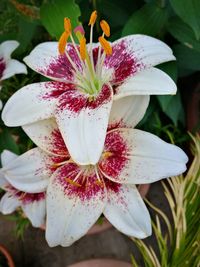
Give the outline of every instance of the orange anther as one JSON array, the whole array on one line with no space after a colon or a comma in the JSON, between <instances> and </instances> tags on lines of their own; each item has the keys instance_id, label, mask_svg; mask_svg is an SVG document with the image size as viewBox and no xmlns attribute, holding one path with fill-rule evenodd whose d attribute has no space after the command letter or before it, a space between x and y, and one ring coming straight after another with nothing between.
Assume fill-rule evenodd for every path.
<instances>
[{"instance_id":1,"label":"orange anther","mask_svg":"<svg viewBox=\"0 0 200 267\"><path fill-rule=\"evenodd\" d=\"M58 44L58 49L60 54L63 55L65 53L65 49L69 35L69 33L65 32L64 31L60 38Z\"/></svg>"},{"instance_id":2,"label":"orange anther","mask_svg":"<svg viewBox=\"0 0 200 267\"><path fill-rule=\"evenodd\" d=\"M113 155L113 153L109 151L107 151L103 153L103 158L107 158Z\"/></svg>"},{"instance_id":3,"label":"orange anther","mask_svg":"<svg viewBox=\"0 0 200 267\"><path fill-rule=\"evenodd\" d=\"M105 38L101 36L102 37L98 37L100 38L98 39L102 47L107 55L111 55L112 53L112 48L110 44Z\"/></svg>"},{"instance_id":4,"label":"orange anther","mask_svg":"<svg viewBox=\"0 0 200 267\"><path fill-rule=\"evenodd\" d=\"M77 187L81 187L81 184L80 184L76 182L75 182L69 178L65 178L65 179L68 183Z\"/></svg>"},{"instance_id":5,"label":"orange anther","mask_svg":"<svg viewBox=\"0 0 200 267\"><path fill-rule=\"evenodd\" d=\"M95 11L97 10L93 11L90 17L90 19L88 25L94 25L96 21L97 17L97 11Z\"/></svg>"},{"instance_id":6,"label":"orange anther","mask_svg":"<svg viewBox=\"0 0 200 267\"><path fill-rule=\"evenodd\" d=\"M80 55L82 60L85 60L86 58L86 50L87 52L86 47L86 40L83 36L83 38L81 38L80 43Z\"/></svg>"},{"instance_id":7,"label":"orange anther","mask_svg":"<svg viewBox=\"0 0 200 267\"><path fill-rule=\"evenodd\" d=\"M102 30L107 37L111 36L110 35L110 27L108 23L104 20L101 20L100 25Z\"/></svg>"},{"instance_id":8,"label":"orange anther","mask_svg":"<svg viewBox=\"0 0 200 267\"><path fill-rule=\"evenodd\" d=\"M71 33L71 22L69 18L64 18L64 28L67 33Z\"/></svg>"}]
</instances>

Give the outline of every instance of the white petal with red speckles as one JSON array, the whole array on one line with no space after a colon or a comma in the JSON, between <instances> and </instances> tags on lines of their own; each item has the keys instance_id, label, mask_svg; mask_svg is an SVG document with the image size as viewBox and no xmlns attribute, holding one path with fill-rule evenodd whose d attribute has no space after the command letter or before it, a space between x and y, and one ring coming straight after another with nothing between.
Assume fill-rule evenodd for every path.
<instances>
[{"instance_id":1,"label":"white petal with red speckles","mask_svg":"<svg viewBox=\"0 0 200 267\"><path fill-rule=\"evenodd\" d=\"M129 78L121 85L116 89L116 93L114 97L115 100L121 98L125 96L136 95L156 95L171 94L175 94L177 90L176 84L174 82L167 74L160 70L155 68L149 68L151 69L144 70L138 73L134 76Z\"/></svg>"},{"instance_id":2,"label":"white petal with red speckles","mask_svg":"<svg viewBox=\"0 0 200 267\"><path fill-rule=\"evenodd\" d=\"M112 156L102 159L100 163L100 167L105 176L114 181L121 183L140 184L147 183L151 183L164 178L181 174L186 170L187 157L183 150L176 146L165 142L156 136L152 134L140 130L132 129L120 129L118 130L114 130L107 134L105 145L105 150L113 152Z\"/></svg>"},{"instance_id":3,"label":"white petal with red speckles","mask_svg":"<svg viewBox=\"0 0 200 267\"><path fill-rule=\"evenodd\" d=\"M46 199L40 199L42 200L34 201L29 203L25 203L21 205L23 211L27 217L31 222L34 227L40 227L45 224L46 210Z\"/></svg>"},{"instance_id":4,"label":"white petal with red speckles","mask_svg":"<svg viewBox=\"0 0 200 267\"><path fill-rule=\"evenodd\" d=\"M33 193L42 192L46 189L47 185L48 185L49 179L52 173L51 166L53 163L51 157L38 148L34 148L25 153L4 167L2 170L5 175L5 177L9 182L13 186L18 189L22 191Z\"/></svg>"},{"instance_id":5,"label":"white petal with red speckles","mask_svg":"<svg viewBox=\"0 0 200 267\"><path fill-rule=\"evenodd\" d=\"M3 150L3 152L1 154L1 162L3 167L5 166L14 160L19 156L14 153L8 150Z\"/></svg>"},{"instance_id":6,"label":"white petal with red speckles","mask_svg":"<svg viewBox=\"0 0 200 267\"><path fill-rule=\"evenodd\" d=\"M113 128L114 127L127 127L133 128L140 122L143 117L145 113L149 103L150 97L146 95L147 96L133 96L125 97L113 102L109 120L109 126Z\"/></svg>"},{"instance_id":7,"label":"white petal with red speckles","mask_svg":"<svg viewBox=\"0 0 200 267\"><path fill-rule=\"evenodd\" d=\"M136 34L137 35L131 35L122 38L116 41L112 44L113 52L111 56L107 57L104 64L106 68L113 68L113 78L112 80L113 84L120 82L122 82L128 78L134 76L138 72L146 68L149 68L158 64L169 61L175 60L171 49L166 44L159 40L149 36Z\"/></svg>"},{"instance_id":8,"label":"white petal with red speckles","mask_svg":"<svg viewBox=\"0 0 200 267\"><path fill-rule=\"evenodd\" d=\"M12 59L10 60L6 63L6 67L1 78L1 80L3 80L7 79L16 74L27 74L27 69L25 65L25 64L22 63L16 60Z\"/></svg>"},{"instance_id":9,"label":"white petal with red speckles","mask_svg":"<svg viewBox=\"0 0 200 267\"><path fill-rule=\"evenodd\" d=\"M86 187L83 185L79 187L78 186L70 185L66 180L67 177L74 179L83 169L74 164L70 164L73 169L71 176L68 169L70 165L61 167L55 172L50 180L50 183L47 190L47 211L46 234L46 238L49 246L53 247L58 245L65 246L69 246L84 235L85 235L101 214L104 208L107 199L106 194L106 189L94 183L94 178L95 174L94 169L89 177L85 171L85 178L89 182ZM78 184L79 180L77 180Z\"/></svg>"},{"instance_id":10,"label":"white petal with red speckles","mask_svg":"<svg viewBox=\"0 0 200 267\"><path fill-rule=\"evenodd\" d=\"M18 91L9 99L4 108L2 114L2 118L4 122L7 126L20 126L34 122L40 120L46 119L52 117L54 112L57 99L57 94L55 97L53 91L63 93L63 88L59 90L59 82L44 82L42 83L37 83L28 85L22 88Z\"/></svg>"},{"instance_id":11,"label":"white petal with red speckles","mask_svg":"<svg viewBox=\"0 0 200 267\"><path fill-rule=\"evenodd\" d=\"M23 129L26 133L36 145L48 153L58 156L62 156L64 157L69 156L69 154L63 139L61 135L56 122L55 119L47 119L45 120L39 121L35 123L25 125L22 127Z\"/></svg>"},{"instance_id":12,"label":"white petal with red speckles","mask_svg":"<svg viewBox=\"0 0 200 267\"><path fill-rule=\"evenodd\" d=\"M20 202L16 197L12 195L12 193L7 192L7 194L6 192L2 198L1 197L0 204L0 212L1 212L6 215L7 214L9 214L13 212L20 206Z\"/></svg>"},{"instance_id":13,"label":"white petal with red speckles","mask_svg":"<svg viewBox=\"0 0 200 267\"><path fill-rule=\"evenodd\" d=\"M82 165L95 164L97 163L100 157L102 152L107 129L109 116L112 104L112 89L107 86L104 93L103 90L97 98L94 103L88 101L88 97L82 94L76 90L72 91L71 94L64 94L60 97L60 101L59 105L57 109L56 118L58 125L68 149L71 156L74 161Z\"/></svg>"},{"instance_id":14,"label":"white petal with red speckles","mask_svg":"<svg viewBox=\"0 0 200 267\"><path fill-rule=\"evenodd\" d=\"M65 55L60 55L58 51L58 42L46 42L40 44L36 46L28 56L24 58L25 63L31 68L37 72L41 74L54 80L68 82L74 80L74 73L73 75L74 70L71 65L71 63L70 63ZM68 43L67 47L68 53L72 59L72 60L77 67L81 70L80 65L80 61L72 45Z\"/></svg>"},{"instance_id":15,"label":"white petal with red speckles","mask_svg":"<svg viewBox=\"0 0 200 267\"><path fill-rule=\"evenodd\" d=\"M103 213L108 220L121 232L132 237L140 238L144 238L151 235L151 221L149 213L136 187L132 185L121 185L119 192L115 192L108 188L108 200L105 208Z\"/></svg>"}]
</instances>

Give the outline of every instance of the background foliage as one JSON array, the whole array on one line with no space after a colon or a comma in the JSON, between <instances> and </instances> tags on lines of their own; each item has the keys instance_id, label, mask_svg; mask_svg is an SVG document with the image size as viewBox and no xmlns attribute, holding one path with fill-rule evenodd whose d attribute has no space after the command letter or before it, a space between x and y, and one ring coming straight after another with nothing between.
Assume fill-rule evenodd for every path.
<instances>
[{"instance_id":1,"label":"background foliage","mask_svg":"<svg viewBox=\"0 0 200 267\"><path fill-rule=\"evenodd\" d=\"M1 0L0 5L0 42L9 39L14 39L20 41L20 46L13 55L21 60L39 43L50 40L57 40L63 30L63 17L67 17L71 18L73 26L82 23L85 28L87 37L88 37L88 20L91 12L96 9L99 15L96 27L95 42L101 33L99 25L100 19L106 19L109 23L111 27L111 41L126 35L139 33L149 35L160 39L166 42L173 50L177 58L177 62L171 62L163 64L158 67L170 75L178 84L178 92L176 96L159 96L151 97L151 102L145 117L138 127L156 134L160 136L168 141L174 139L175 143L181 145L186 141L187 137L184 133L186 128L186 122L187 102L188 98L197 85L200 68L200 0L194 0L122 0L42 0ZM33 145L19 128L12 128L6 129L1 121L0 144L0 152L6 148L11 150L17 153L21 153L33 146ZM3 82L3 88L0 94L0 97L5 103L12 94L26 84L39 81L43 81L45 78L29 69L29 76L19 75Z\"/></svg>"}]
</instances>

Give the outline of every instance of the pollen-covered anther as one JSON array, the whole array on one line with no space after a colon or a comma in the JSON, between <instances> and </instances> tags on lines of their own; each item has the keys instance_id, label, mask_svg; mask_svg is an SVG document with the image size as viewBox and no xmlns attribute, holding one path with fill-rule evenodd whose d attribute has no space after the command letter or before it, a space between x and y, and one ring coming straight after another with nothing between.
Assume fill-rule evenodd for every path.
<instances>
[{"instance_id":1,"label":"pollen-covered anther","mask_svg":"<svg viewBox=\"0 0 200 267\"><path fill-rule=\"evenodd\" d=\"M113 153L109 151L107 151L102 154L102 155L104 159L105 159L113 155Z\"/></svg>"},{"instance_id":2,"label":"pollen-covered anther","mask_svg":"<svg viewBox=\"0 0 200 267\"><path fill-rule=\"evenodd\" d=\"M100 43L106 54L107 55L111 55L112 53L112 48L110 44L105 38L101 36L102 37L98 37L100 38L98 39Z\"/></svg>"},{"instance_id":3,"label":"pollen-covered anther","mask_svg":"<svg viewBox=\"0 0 200 267\"><path fill-rule=\"evenodd\" d=\"M67 33L71 33L71 22L69 18L64 18L64 28Z\"/></svg>"},{"instance_id":4,"label":"pollen-covered anther","mask_svg":"<svg viewBox=\"0 0 200 267\"><path fill-rule=\"evenodd\" d=\"M65 32L64 31L60 38L58 44L58 49L60 54L63 55L65 53L65 49L67 44L67 41L69 37L69 33Z\"/></svg>"},{"instance_id":5,"label":"pollen-covered anther","mask_svg":"<svg viewBox=\"0 0 200 267\"><path fill-rule=\"evenodd\" d=\"M66 181L70 184L77 187L81 187L82 185L74 181L69 178L65 178Z\"/></svg>"},{"instance_id":6,"label":"pollen-covered anther","mask_svg":"<svg viewBox=\"0 0 200 267\"><path fill-rule=\"evenodd\" d=\"M95 182L98 186L103 187L104 187L104 185L102 181L98 180L95 181Z\"/></svg>"},{"instance_id":7,"label":"pollen-covered anther","mask_svg":"<svg viewBox=\"0 0 200 267\"><path fill-rule=\"evenodd\" d=\"M84 36L82 39L81 37L80 44L80 55L82 60L85 60L86 58L86 52L87 54L86 45L86 40Z\"/></svg>"},{"instance_id":8,"label":"pollen-covered anther","mask_svg":"<svg viewBox=\"0 0 200 267\"><path fill-rule=\"evenodd\" d=\"M90 19L88 25L92 25L92 27L95 23L97 18L97 11L95 11L97 10L93 11L90 17Z\"/></svg>"},{"instance_id":9,"label":"pollen-covered anther","mask_svg":"<svg viewBox=\"0 0 200 267\"><path fill-rule=\"evenodd\" d=\"M100 25L103 32L106 36L107 37L111 36L110 35L110 27L108 23L104 20L101 20Z\"/></svg>"}]
</instances>

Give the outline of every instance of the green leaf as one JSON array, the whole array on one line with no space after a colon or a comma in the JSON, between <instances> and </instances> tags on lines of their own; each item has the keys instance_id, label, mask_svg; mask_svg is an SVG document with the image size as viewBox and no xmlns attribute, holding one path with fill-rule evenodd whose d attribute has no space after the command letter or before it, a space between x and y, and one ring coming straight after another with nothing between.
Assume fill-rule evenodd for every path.
<instances>
[{"instance_id":1,"label":"green leaf","mask_svg":"<svg viewBox=\"0 0 200 267\"><path fill-rule=\"evenodd\" d=\"M17 39L20 43L20 45L17 51L18 54L24 53L26 50L28 46L31 42L32 38L33 38L36 31L37 24L29 22L24 20L23 18L19 18L18 27L19 28L18 33Z\"/></svg>"},{"instance_id":2,"label":"green leaf","mask_svg":"<svg viewBox=\"0 0 200 267\"><path fill-rule=\"evenodd\" d=\"M40 10L40 14L42 22L44 26L52 37L56 37L58 39L64 30L63 21L65 17L69 17L71 21L72 25L72 27L75 27L80 24L78 19L81 14L80 11L79 7L75 2L74 0L52 0L47 3L43 4Z\"/></svg>"},{"instance_id":3,"label":"green leaf","mask_svg":"<svg viewBox=\"0 0 200 267\"><path fill-rule=\"evenodd\" d=\"M149 3L147 4L146 4L140 9L134 13L133 14L125 25L123 29L122 36L124 36L130 34L134 34L138 33L143 34L147 34L153 36L155 36L159 34L165 25L168 19L169 14L168 12L168 8L165 7L163 8L154 3Z\"/></svg>"},{"instance_id":4,"label":"green leaf","mask_svg":"<svg viewBox=\"0 0 200 267\"><path fill-rule=\"evenodd\" d=\"M200 42L197 40L195 35L193 31L190 26L189 26L180 19L178 17L174 17L169 23L167 28L171 35L186 46L187 46L196 50L199 52L200 52Z\"/></svg>"},{"instance_id":5,"label":"green leaf","mask_svg":"<svg viewBox=\"0 0 200 267\"><path fill-rule=\"evenodd\" d=\"M200 52L199 52L184 45L175 45L173 48L174 53L177 59L178 68L181 69L186 69L193 70L195 71L200 70Z\"/></svg>"},{"instance_id":6,"label":"green leaf","mask_svg":"<svg viewBox=\"0 0 200 267\"><path fill-rule=\"evenodd\" d=\"M1 152L5 149L9 150L17 154L19 154L19 149L17 144L15 140L14 141L14 137L11 134L8 129L3 129L3 130L0 134L0 152Z\"/></svg>"},{"instance_id":7,"label":"green leaf","mask_svg":"<svg viewBox=\"0 0 200 267\"><path fill-rule=\"evenodd\" d=\"M162 110L173 122L177 127L178 120L179 121L184 122L184 112L181 100L180 94L178 91L176 95L156 96L158 97L157 98Z\"/></svg>"},{"instance_id":8,"label":"green leaf","mask_svg":"<svg viewBox=\"0 0 200 267\"><path fill-rule=\"evenodd\" d=\"M174 10L179 17L192 28L196 36L197 40L199 40L200 38L200 1L198 0L170 0L171 5Z\"/></svg>"}]
</instances>

